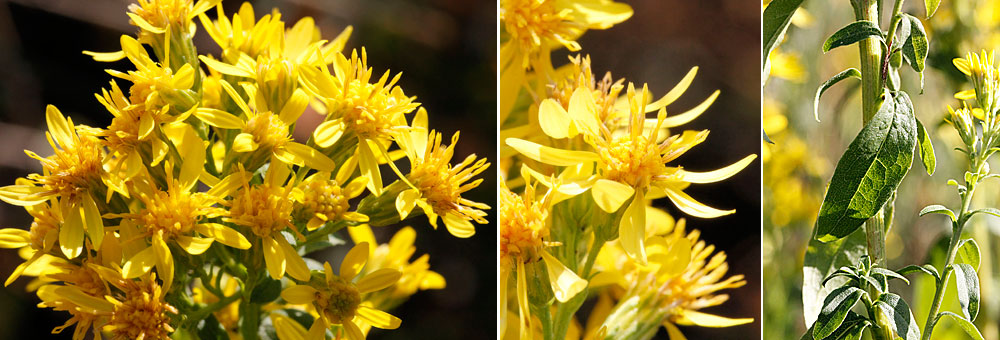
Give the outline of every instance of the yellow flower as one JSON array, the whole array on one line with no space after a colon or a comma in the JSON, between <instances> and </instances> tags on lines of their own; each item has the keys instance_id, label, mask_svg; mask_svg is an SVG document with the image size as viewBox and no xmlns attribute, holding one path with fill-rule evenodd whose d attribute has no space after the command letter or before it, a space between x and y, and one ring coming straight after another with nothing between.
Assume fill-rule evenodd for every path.
<instances>
[{"instance_id":1,"label":"yellow flower","mask_svg":"<svg viewBox=\"0 0 1000 340\"><path fill-rule=\"evenodd\" d=\"M199 108L193 115L209 125L222 129L237 129L242 131L235 137L232 146L232 152L249 154L248 168L255 169L273 157L286 164L292 165L305 166L322 171L334 171L335 165L331 159L311 147L293 141L290 135L290 128L308 105L307 98L287 104L277 115L270 111L258 111L251 108L228 82L222 79L221 84L242 111L244 116L237 116L225 111L208 108ZM256 90L252 85L244 87L253 103L260 104L255 98ZM232 160L227 160L231 166Z\"/></svg>"},{"instance_id":2,"label":"yellow flower","mask_svg":"<svg viewBox=\"0 0 1000 340\"><path fill-rule=\"evenodd\" d=\"M37 262L44 256L49 253L57 240L62 219L60 211L52 207L48 202L25 207L26 211L34 218L29 230L10 228L0 229L0 248L16 249L23 248L30 249L31 253L27 260L16 267L3 285L8 286L23 274L28 267Z\"/></svg>"},{"instance_id":3,"label":"yellow flower","mask_svg":"<svg viewBox=\"0 0 1000 340\"><path fill-rule=\"evenodd\" d=\"M188 30L193 27L192 19L210 9L214 6L221 3L221 0L199 0L195 2L191 0L138 0L138 3L129 5L129 13L125 13L131 18L131 24L151 33L164 33L172 26L184 30Z\"/></svg>"},{"instance_id":4,"label":"yellow flower","mask_svg":"<svg viewBox=\"0 0 1000 340\"><path fill-rule=\"evenodd\" d=\"M305 284L294 285L282 291L281 297L292 304L311 304L320 315L309 330L306 339L321 339L327 328L333 325L340 325L346 334L346 338L352 340L363 340L365 336L357 324L362 321L374 327L385 329L397 329L402 320L383 311L362 304L361 295L387 288L397 282L401 275L397 269L385 268L366 274L354 283L354 278L359 276L369 257L369 244L364 242L356 245L348 252L340 266L339 276L334 273L329 263L324 263L324 279L304 280Z\"/></svg>"},{"instance_id":5,"label":"yellow flower","mask_svg":"<svg viewBox=\"0 0 1000 340\"><path fill-rule=\"evenodd\" d=\"M195 106L197 102L197 93L192 88L198 75L197 69L190 64L185 63L173 70L168 62L158 63L153 61L138 40L123 34L120 39L122 51L109 53L99 53L84 51L84 53L93 56L96 61L116 61L126 57L137 67L135 71L122 72L115 70L106 70L110 75L132 82L129 99L132 104L139 105L144 105L147 111L154 111L162 109L166 104L172 104L176 110L175 115L185 112Z\"/></svg>"},{"instance_id":6,"label":"yellow flower","mask_svg":"<svg viewBox=\"0 0 1000 340\"><path fill-rule=\"evenodd\" d=\"M292 190L292 197L301 205L296 210L295 216L304 216L307 221L307 230L312 231L331 221L347 221L361 223L368 222L368 216L357 212L348 211L350 207L349 200L359 196L363 191L368 180L367 176L359 176L349 182L347 177L352 174L347 171L339 171L336 179L330 179L331 174L327 172L318 172L308 177ZM343 188L340 183L347 183Z\"/></svg>"},{"instance_id":7,"label":"yellow flower","mask_svg":"<svg viewBox=\"0 0 1000 340\"><path fill-rule=\"evenodd\" d=\"M385 310L394 308L419 290L442 289L446 286L445 279L440 274L429 269L429 255L425 254L410 263L410 259L416 251L414 244L416 236L416 231L408 226L401 229L395 233L387 244L378 244L371 228L364 224L357 226L349 227L348 231L355 244L366 243L379 245L375 248L369 247L369 260L362 274L367 275L384 268L398 269L401 273L399 280L387 289L369 293L364 296L363 300L371 302L374 306ZM363 331L367 330L362 326Z\"/></svg>"},{"instance_id":8,"label":"yellow flower","mask_svg":"<svg viewBox=\"0 0 1000 340\"><path fill-rule=\"evenodd\" d=\"M580 46L575 40L587 29L606 29L627 19L633 14L631 7L626 4L606 0L584 1L554 0L502 0L500 6L500 19L505 32L510 38L501 48L500 54L501 66L507 65L506 60L520 61L519 66L526 68L531 60L541 50L548 50L560 45L572 51L580 50Z\"/></svg>"},{"instance_id":9,"label":"yellow flower","mask_svg":"<svg viewBox=\"0 0 1000 340\"><path fill-rule=\"evenodd\" d=\"M989 114L990 122L997 108L996 106L1000 99L1000 70L998 70L995 61L995 51L992 50L988 52L984 50L979 54L969 52L965 58L957 58L953 59L954 66L969 78L973 86L972 90L963 91L955 95L958 99L972 99L972 94L974 93L980 109Z\"/></svg>"},{"instance_id":10,"label":"yellow flower","mask_svg":"<svg viewBox=\"0 0 1000 340\"><path fill-rule=\"evenodd\" d=\"M312 67L301 68L304 88L323 103L327 112L327 119L317 127L313 134L313 141L321 148L328 148L339 142L345 133L357 140L357 146L354 153L363 175L369 176L368 189L376 195L381 194L383 187L376 154L380 154L389 160L386 144L409 131L409 127L404 115L411 112L419 106L414 97L407 97L401 88L395 85L401 75L399 74L389 81L389 71L385 72L377 82L371 83L373 72L368 66L366 53L363 48L360 57L355 49L349 61L342 53L335 53L335 58L333 63L335 75L330 74L324 63L319 69ZM399 172L391 162L394 171Z\"/></svg>"},{"instance_id":11,"label":"yellow flower","mask_svg":"<svg viewBox=\"0 0 1000 340\"><path fill-rule=\"evenodd\" d=\"M664 229L661 234L649 237L646 244L649 262L643 265L632 261L621 248L611 246L603 248L598 257L597 266L601 271L591 282L592 287L612 286L617 293L619 302L615 309L602 309L602 312L592 313L591 317L604 322L587 322L593 326L604 325L608 337L622 336L618 332L629 332L637 326L646 327L660 325L664 326L671 339L684 339L676 325L693 325L705 327L730 327L753 322L751 318L734 319L703 313L699 309L719 305L728 300L728 295L717 293L722 290L741 287L746 283L741 274L724 278L728 270L725 252L715 252L715 248L699 240L700 233L696 230L686 233L684 220L680 219L672 229ZM649 309L649 313L634 313L637 302ZM589 329L588 334L597 333L597 329Z\"/></svg>"},{"instance_id":12,"label":"yellow flower","mask_svg":"<svg viewBox=\"0 0 1000 340\"><path fill-rule=\"evenodd\" d=\"M688 131L662 139L659 135L669 128L679 126L694 119L707 109L717 93L693 110L667 118L665 106L680 96L693 76L693 70L682 82L661 99L649 104L648 92L644 86L639 96L629 83L627 116L612 110L603 120L591 88L577 87L569 100L568 110L553 99L542 100L538 110L539 122L547 135L555 139L572 138L582 134L583 142L594 151L558 149L518 138L507 138L506 144L528 158L546 164L563 167L577 167L559 177L562 185L550 184L545 176L533 170L529 171L536 179L555 189L563 196L571 197L589 190L598 206L606 212L613 213L631 199L619 226L619 234L623 246L630 255L641 262L645 261L643 241L646 199L667 197L683 212L700 218L712 218L733 213L705 206L682 191L692 183L714 183L733 176L755 159L757 155L750 155L729 166L711 172L696 172L688 171L679 166L666 165L707 138L708 131ZM653 120L645 119L645 113L658 110L657 118ZM619 116L628 120L622 123Z\"/></svg>"},{"instance_id":13,"label":"yellow flower","mask_svg":"<svg viewBox=\"0 0 1000 340\"><path fill-rule=\"evenodd\" d=\"M213 313L216 319L226 332L230 339L238 340L243 338L239 331L239 323L240 319L239 308L240 299L236 299ZM200 281L192 288L192 300L197 303L206 304L218 303L222 297L216 295L212 289L207 288L211 283ZM239 281L230 276L222 274L222 277L216 277L210 278L212 281L220 283L221 287L215 287L217 291L225 296L233 296L238 293Z\"/></svg>"},{"instance_id":14,"label":"yellow flower","mask_svg":"<svg viewBox=\"0 0 1000 340\"><path fill-rule=\"evenodd\" d=\"M262 184L250 186L251 175L240 169L234 176L241 177L242 190L237 191L232 201L225 203L229 208L229 216L224 218L223 221L246 227L261 242L252 242L263 247L263 254L266 266L271 277L275 279L281 279L287 271L293 278L304 281L309 279L309 270L303 259L280 232L287 229L301 237L294 225L292 215L294 204L291 194L294 185L291 181L285 186L290 170L279 162L272 162L268 169Z\"/></svg>"},{"instance_id":15,"label":"yellow flower","mask_svg":"<svg viewBox=\"0 0 1000 340\"><path fill-rule=\"evenodd\" d=\"M169 244L174 243L190 255L201 255L216 241L238 249L248 249L252 245L242 234L225 225L205 221L205 220L225 215L225 210L214 206L221 202L223 198L200 192L190 192L194 184L193 179L173 179L173 165L167 160L164 171L167 175L165 191L156 188L152 179L132 182L136 197L143 207L134 213L105 215L111 218L122 218L132 223L120 228L136 226L141 239L150 241L150 245L132 256L123 266L123 274L126 279L132 279L147 273L155 265L162 280L164 289L169 291L174 275L174 266ZM196 158L187 162L198 162Z\"/></svg>"},{"instance_id":16,"label":"yellow flower","mask_svg":"<svg viewBox=\"0 0 1000 340\"><path fill-rule=\"evenodd\" d=\"M534 186L530 183L526 183L524 194L520 196L510 191L501 179L498 192L499 216L499 248L500 266L498 276L500 288L499 324L505 328L507 313L507 283L511 275L515 275L516 297L519 314L520 339L530 339L531 317L527 292L528 288L525 267L539 265L538 260L544 262L549 282L557 300L561 302L566 302L587 287L587 282L546 251L545 247L554 245L546 241L549 236L548 214L552 191L551 190L540 200L536 200ZM504 334L505 330L501 328L500 337ZM524 176L527 182L529 176Z\"/></svg>"},{"instance_id":17,"label":"yellow flower","mask_svg":"<svg viewBox=\"0 0 1000 340\"><path fill-rule=\"evenodd\" d=\"M428 136L425 132L427 126L421 126L427 122L418 118L426 118L425 114L418 113L416 128L408 135L409 139L403 148L411 162L411 172L406 176L413 187L403 191L397 196L395 206L403 220L415 206L419 206L436 229L438 216L443 220L449 232L456 237L465 238L475 234L475 229L470 220L483 225L488 223L485 218L487 214L482 209L490 209L488 205L462 198L462 194L479 186L483 179L477 179L469 183L465 183L485 170L490 164L484 159L477 159L474 154L468 156L460 163L454 166L449 163L454 154L454 147L458 144L459 133L454 133L449 147L441 148L441 134L431 130Z\"/></svg>"}]
</instances>

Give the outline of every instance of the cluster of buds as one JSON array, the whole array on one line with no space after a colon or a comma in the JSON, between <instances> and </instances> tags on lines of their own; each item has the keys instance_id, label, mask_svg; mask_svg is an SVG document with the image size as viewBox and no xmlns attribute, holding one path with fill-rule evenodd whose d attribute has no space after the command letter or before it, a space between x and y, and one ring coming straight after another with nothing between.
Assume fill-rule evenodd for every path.
<instances>
[{"instance_id":1,"label":"cluster of buds","mask_svg":"<svg viewBox=\"0 0 1000 340\"><path fill-rule=\"evenodd\" d=\"M500 70L498 108L501 136L499 206L499 325L502 336L527 340L542 335L547 339L563 339L575 321L577 311L588 297L599 296L598 305L590 313L585 339L649 339L663 325L674 338L682 338L676 325L723 327L749 323L752 319L734 319L700 313L696 310L721 303L728 298L717 291L742 286L742 276L726 277L725 255L715 254L715 249L698 240L698 232L686 233L681 223L675 230L670 215L653 205L653 199L666 198L684 214L701 218L713 218L734 213L702 204L684 191L693 184L720 182L738 173L757 157L752 154L724 168L707 172L693 172L675 164L676 159L707 139L708 131L672 131L702 115L719 96L718 90L689 111L669 115L667 108L685 92L697 73L697 66L663 96L655 99L646 86L613 79L609 73L599 78L593 73L589 56L573 54L566 65L553 65L551 51L564 47L574 52L583 48L576 40L588 29L606 29L629 18L633 11L628 5L611 1L505 0L501 2L501 42L498 64Z\"/></svg>"},{"instance_id":2,"label":"cluster of buds","mask_svg":"<svg viewBox=\"0 0 1000 340\"><path fill-rule=\"evenodd\" d=\"M397 306L420 290L445 288L445 278L429 269L427 254L413 261L415 230L406 226L387 244L378 244L371 229L423 216L435 227L441 219L451 235L464 238L475 234L475 224L484 224L488 205L463 198L463 193L476 188L483 179L474 179L491 164L471 154L459 163L452 163L458 133L444 146L441 135L428 128L428 112L396 85L399 75L375 77L364 50L343 52L350 26L332 41L324 40L311 18L302 18L288 30L277 9L258 19L248 2L230 20L218 0L141 0L129 7L130 23L138 28L137 37L122 35L120 52L84 52L98 61L130 60L136 69L127 71L108 70L112 76L131 83L126 89L113 80L97 97L96 108L106 109L114 118L106 129L77 125L52 105L46 110L47 136L54 153L49 157L26 151L43 169L0 189L0 200L23 207L35 218L30 229L0 229L0 248L17 248L26 260L7 278L8 285L23 275L39 277L28 288L37 291L43 306L71 314L69 321L55 332L75 324L74 340L93 332L95 338L136 339L188 338L221 327L234 337L255 339L269 327L283 339L336 337L362 340L372 327L387 329L399 328L402 320L384 311ZM330 264L304 256L342 243L336 235L346 230L355 243L335 274ZM194 44L195 17L223 52L220 56L198 54ZM322 116L319 126L308 126L304 114ZM393 177L382 177L380 165L393 169ZM292 134L297 129L311 132L303 138ZM214 21L205 13L214 8L218 11ZM396 166L405 156L410 167Z\"/></svg>"},{"instance_id":3,"label":"cluster of buds","mask_svg":"<svg viewBox=\"0 0 1000 340\"><path fill-rule=\"evenodd\" d=\"M965 58L957 58L953 60L955 67L965 75L973 85L973 89L962 91L955 94L955 98L962 100L972 100L977 107L970 108L964 104L962 108L955 110L949 107L949 121L955 127L966 146L970 159L981 159L977 163L982 164L992 153L991 149L1000 141L1000 118L997 113L1000 109L1000 73L995 62L995 51L983 51L979 54L969 52ZM973 122L978 122L982 129L981 135Z\"/></svg>"}]
</instances>

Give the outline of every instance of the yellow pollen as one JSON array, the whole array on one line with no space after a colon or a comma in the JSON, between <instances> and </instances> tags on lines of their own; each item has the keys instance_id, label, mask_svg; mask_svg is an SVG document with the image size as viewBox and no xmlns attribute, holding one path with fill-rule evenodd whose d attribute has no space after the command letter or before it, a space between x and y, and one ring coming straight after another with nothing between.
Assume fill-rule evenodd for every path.
<instances>
[{"instance_id":1,"label":"yellow pollen","mask_svg":"<svg viewBox=\"0 0 1000 340\"><path fill-rule=\"evenodd\" d=\"M314 180L305 183L305 188L302 190L304 194L302 215L318 214L322 214L329 220L336 220L342 216L349 208L348 198L344 196L343 190L335 180Z\"/></svg>"},{"instance_id":2,"label":"yellow pollen","mask_svg":"<svg viewBox=\"0 0 1000 340\"><path fill-rule=\"evenodd\" d=\"M149 234L162 233L163 237L168 240L176 236L184 235L190 232L197 223L199 218L205 215L218 214L217 209L212 207L213 203L206 194L185 192L172 185L169 192L156 191L151 197L143 194L140 198L145 203L145 208L137 214L136 222L145 227Z\"/></svg>"},{"instance_id":3,"label":"yellow pollen","mask_svg":"<svg viewBox=\"0 0 1000 340\"><path fill-rule=\"evenodd\" d=\"M249 119L243 131L253 136L255 142L262 148L266 150L272 150L277 147L281 146L291 140L288 135L289 131L288 126L276 115L269 111L265 111Z\"/></svg>"},{"instance_id":4,"label":"yellow pollen","mask_svg":"<svg viewBox=\"0 0 1000 340\"><path fill-rule=\"evenodd\" d=\"M551 92L549 97L555 99L564 109L569 110L569 105L572 95L577 88L585 88L591 90L597 110L597 120L608 125L617 125L616 122L611 121L613 110L620 93L624 88L622 84L624 79L614 81L610 72L606 73L600 81L596 81L591 68L589 56L584 57L578 56L570 58L575 72L571 72L569 78L551 87Z\"/></svg>"},{"instance_id":5,"label":"yellow pollen","mask_svg":"<svg viewBox=\"0 0 1000 340\"><path fill-rule=\"evenodd\" d=\"M665 174L668 170L662 158L660 146L648 140L645 136L639 135L634 138L624 137L615 138L604 148L599 149L602 170L605 178L627 184L635 188L647 188L654 176Z\"/></svg>"},{"instance_id":6,"label":"yellow pollen","mask_svg":"<svg viewBox=\"0 0 1000 340\"><path fill-rule=\"evenodd\" d=\"M177 314L178 310L162 300L161 287L152 280L137 281L127 280L123 288L125 300L115 304L114 311L109 321L112 337L116 339L167 339L174 330L169 324L170 320L166 312Z\"/></svg>"},{"instance_id":7,"label":"yellow pollen","mask_svg":"<svg viewBox=\"0 0 1000 340\"><path fill-rule=\"evenodd\" d=\"M351 321L355 315L361 300L360 294L355 285L336 276L332 281L326 281L327 286L320 289L315 303L318 308L327 318L330 323L335 324L341 324Z\"/></svg>"},{"instance_id":8,"label":"yellow pollen","mask_svg":"<svg viewBox=\"0 0 1000 340\"><path fill-rule=\"evenodd\" d=\"M193 0L139 0L137 4L131 4L127 9L137 15L155 27L163 28L169 24L174 23L179 24L189 22L188 14L193 5ZM183 30L187 27L181 27Z\"/></svg>"},{"instance_id":9,"label":"yellow pollen","mask_svg":"<svg viewBox=\"0 0 1000 340\"><path fill-rule=\"evenodd\" d=\"M69 264L56 264L68 270L68 272L61 272L57 274L53 274L52 278L63 281L76 287L88 295L96 297L103 297L107 292L106 284L97 272L93 270L84 262L81 266Z\"/></svg>"},{"instance_id":10,"label":"yellow pollen","mask_svg":"<svg viewBox=\"0 0 1000 340\"><path fill-rule=\"evenodd\" d=\"M390 80L387 72L375 83L370 83L373 75L372 69L368 67L366 54L363 49L360 58L356 51L351 55L344 79L338 80L339 92L337 98L329 103L331 113L342 118L348 130L363 138L376 139L390 138L397 125L405 125L403 115L411 112L420 105L405 95L401 88L394 86L399 77L399 73Z\"/></svg>"},{"instance_id":11,"label":"yellow pollen","mask_svg":"<svg viewBox=\"0 0 1000 340\"><path fill-rule=\"evenodd\" d=\"M234 223L248 227L258 236L263 237L292 226L291 221L291 215L293 207L293 202L286 187L276 187L266 183L257 186L245 187L239 192L231 204L230 212L230 220Z\"/></svg>"},{"instance_id":12,"label":"yellow pollen","mask_svg":"<svg viewBox=\"0 0 1000 340\"><path fill-rule=\"evenodd\" d=\"M501 258L528 262L534 260L543 245L543 239L548 237L549 229L544 225L549 213L541 205L533 201L534 189L529 186L523 198L508 190L504 189L499 193L500 248Z\"/></svg>"},{"instance_id":13,"label":"yellow pollen","mask_svg":"<svg viewBox=\"0 0 1000 340\"><path fill-rule=\"evenodd\" d=\"M516 39L521 49L525 51L531 51L542 45L542 39L550 39L561 43L566 42L574 36L573 29L579 25L572 22L568 11L557 11L550 0L506 0L506 4L501 18L504 22L506 32Z\"/></svg>"}]
</instances>

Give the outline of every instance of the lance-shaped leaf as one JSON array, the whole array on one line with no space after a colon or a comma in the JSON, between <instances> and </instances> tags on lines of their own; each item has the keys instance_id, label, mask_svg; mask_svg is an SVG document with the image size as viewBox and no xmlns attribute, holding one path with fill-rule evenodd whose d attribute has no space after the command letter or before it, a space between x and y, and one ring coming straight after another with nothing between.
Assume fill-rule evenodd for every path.
<instances>
[{"instance_id":1,"label":"lance-shaped leaf","mask_svg":"<svg viewBox=\"0 0 1000 340\"><path fill-rule=\"evenodd\" d=\"M849 68L837 74L823 83L817 90L814 100L814 116L817 122L819 119L819 102L822 95L828 88L845 79L853 77L854 78L861 79L861 72L855 68Z\"/></svg>"},{"instance_id":2,"label":"lance-shaped leaf","mask_svg":"<svg viewBox=\"0 0 1000 340\"><path fill-rule=\"evenodd\" d=\"M860 315L852 311L849 311L841 326L828 336L827 339L848 340L860 340L864 329L872 324L866 319ZM813 328L810 328L799 340L813 340Z\"/></svg>"},{"instance_id":3,"label":"lance-shaped leaf","mask_svg":"<svg viewBox=\"0 0 1000 340\"><path fill-rule=\"evenodd\" d=\"M918 120L916 120L917 130L918 150L924 167L928 175L933 175L936 167L936 158L931 140L923 124Z\"/></svg>"},{"instance_id":4,"label":"lance-shaped leaf","mask_svg":"<svg viewBox=\"0 0 1000 340\"><path fill-rule=\"evenodd\" d=\"M916 129L910 100L903 91L892 100L886 100L880 109L854 140L839 161L819 213L816 236L821 241L826 242L846 236L859 228L865 221L873 216L887 201L911 166L916 137Z\"/></svg>"},{"instance_id":5,"label":"lance-shaped leaf","mask_svg":"<svg viewBox=\"0 0 1000 340\"><path fill-rule=\"evenodd\" d=\"M842 28L829 37L823 44L823 51L827 52L835 48L843 46L847 46L868 38L876 38L884 42L884 38L880 29L873 22L864 20L859 20L848 25Z\"/></svg>"},{"instance_id":6,"label":"lance-shaped leaf","mask_svg":"<svg viewBox=\"0 0 1000 340\"><path fill-rule=\"evenodd\" d=\"M763 36L762 56L765 61L770 52L777 46L790 23L792 17L803 1L804 0L773 0L768 5L763 12L762 16Z\"/></svg>"},{"instance_id":7,"label":"lance-shaped leaf","mask_svg":"<svg viewBox=\"0 0 1000 340\"><path fill-rule=\"evenodd\" d=\"M935 13L937 9L940 4L941 0L924 0L925 3L926 17L929 18Z\"/></svg>"},{"instance_id":8,"label":"lance-shaped leaf","mask_svg":"<svg viewBox=\"0 0 1000 340\"><path fill-rule=\"evenodd\" d=\"M896 272L887 269L881 268L873 268L872 271L873 274L879 274L883 276L887 279L893 279L891 278L899 279L903 281L908 285L910 281L900 274Z\"/></svg>"},{"instance_id":9,"label":"lance-shaped leaf","mask_svg":"<svg viewBox=\"0 0 1000 340\"><path fill-rule=\"evenodd\" d=\"M940 276L937 271L931 264L926 264L923 266L909 265L896 272L902 275L907 275L911 273L920 272L924 273L931 276L936 280L940 280Z\"/></svg>"},{"instance_id":10,"label":"lance-shaped leaf","mask_svg":"<svg viewBox=\"0 0 1000 340\"><path fill-rule=\"evenodd\" d=\"M957 251L958 260L962 263L966 263L972 266L975 271L979 269L981 261L980 255L981 255L979 246L972 238L961 241Z\"/></svg>"},{"instance_id":11,"label":"lance-shaped leaf","mask_svg":"<svg viewBox=\"0 0 1000 340\"><path fill-rule=\"evenodd\" d=\"M925 62L928 52L928 41L925 29L919 19L910 15L903 13L900 25L904 24L910 26L909 34L902 47L903 56L915 71L919 73L921 92L923 89L923 71L925 67Z\"/></svg>"},{"instance_id":12,"label":"lance-shaped leaf","mask_svg":"<svg viewBox=\"0 0 1000 340\"><path fill-rule=\"evenodd\" d=\"M832 291L824 301L824 305L814 325L813 333L813 337L817 339L822 339L826 338L841 326L851 309L862 297L866 293L862 290L856 287L850 286L843 286Z\"/></svg>"},{"instance_id":13,"label":"lance-shaped leaf","mask_svg":"<svg viewBox=\"0 0 1000 340\"><path fill-rule=\"evenodd\" d=\"M956 221L956 218L954 214L951 210L941 205L934 204L936 205L930 205L925 207L919 212L919 216L923 216L927 214L933 213L946 215L951 218L952 222Z\"/></svg>"},{"instance_id":14,"label":"lance-shaped leaf","mask_svg":"<svg viewBox=\"0 0 1000 340\"><path fill-rule=\"evenodd\" d=\"M978 315L980 298L980 292L978 276L974 268L970 265L966 263L957 263L952 265L952 269L956 272L956 288L959 301L965 318L970 321L974 321Z\"/></svg>"},{"instance_id":15,"label":"lance-shaped leaf","mask_svg":"<svg viewBox=\"0 0 1000 340\"><path fill-rule=\"evenodd\" d=\"M985 340L983 336L976 327L973 323L954 313L945 311L938 314L935 319L934 324L938 323L942 317L946 316L950 317L958 323L959 327L965 331L969 336L975 340Z\"/></svg>"},{"instance_id":16,"label":"lance-shaped leaf","mask_svg":"<svg viewBox=\"0 0 1000 340\"><path fill-rule=\"evenodd\" d=\"M898 295L891 293L884 293L875 301L874 305L886 316L892 321L892 325L897 335L905 340L918 340L920 337L920 332L917 323L905 301Z\"/></svg>"}]
</instances>

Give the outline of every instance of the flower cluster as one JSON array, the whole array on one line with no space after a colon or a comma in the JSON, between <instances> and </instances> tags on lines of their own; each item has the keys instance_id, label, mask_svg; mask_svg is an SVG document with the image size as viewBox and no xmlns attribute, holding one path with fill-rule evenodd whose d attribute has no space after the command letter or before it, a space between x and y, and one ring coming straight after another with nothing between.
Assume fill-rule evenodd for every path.
<instances>
[{"instance_id":1,"label":"flower cluster","mask_svg":"<svg viewBox=\"0 0 1000 340\"><path fill-rule=\"evenodd\" d=\"M406 226L386 244L378 244L371 229L424 215L435 228L440 217L450 234L464 239L475 234L475 224L484 224L488 205L462 198L483 181L475 178L491 164L472 154L459 163L452 163L458 133L444 146L441 134L428 129L428 112L396 85L400 74L375 76L364 50L343 51L351 30L350 26L331 41L325 41L311 18L303 18L288 28L277 10L258 18L248 2L229 18L218 0L138 0L126 13L139 33L120 37L121 52L84 52L98 61L130 60L134 70L108 70L115 79L95 97L114 118L104 129L75 124L54 106L46 108L47 138L53 149L49 157L26 151L43 169L0 189L0 200L24 207L34 220L29 229L0 229L0 248L16 248L26 260L6 279L7 286L23 275L39 277L28 288L36 291L44 307L70 313L69 321L54 332L75 324L74 338L153 339L184 338L221 328L232 337L254 339L260 334L277 334L280 339L364 338L371 327L395 329L402 320L385 312L420 290L445 288L445 278L429 269L427 254L413 261L415 230ZM335 234L346 228L355 244L335 273L329 262L321 263L304 255L343 243ZM199 54L195 47L196 20L223 52L218 56ZM302 115L319 115L323 123L310 127ZM312 131L307 140L296 138L295 129ZM396 163L405 156L410 162L407 174ZM393 170L393 177L383 177L382 164Z\"/></svg>"},{"instance_id":2,"label":"flower cluster","mask_svg":"<svg viewBox=\"0 0 1000 340\"><path fill-rule=\"evenodd\" d=\"M586 338L651 338L662 324L674 338L683 338L674 324L722 327L746 323L751 319L729 319L696 312L701 308L719 304L727 298L715 291L742 286L742 276L726 278L725 255L718 254L705 262L715 249L697 240L698 232L685 233L683 226L672 230L672 217L651 205L653 199L666 198L683 213L700 218L714 218L735 212L705 206L684 191L692 184L720 182L739 172L757 158L754 154L723 168L707 172L694 172L674 163L676 159L705 140L709 131L673 131L701 115L719 96L718 90L689 111L667 115L667 107L682 95L695 78L696 66L664 96L655 99L646 86L594 74L589 55L572 55L566 65L554 66L550 52L564 47L575 53L582 48L576 39L588 29L606 29L629 18L633 11L628 5L611 1L501 0L501 34L498 112L501 136L499 207L499 328L509 338L531 339L538 335L557 340L579 332L574 315L589 295L610 299L603 313L591 312ZM636 321L652 328L635 329ZM641 300L643 308L636 308L636 299Z\"/></svg>"}]
</instances>

